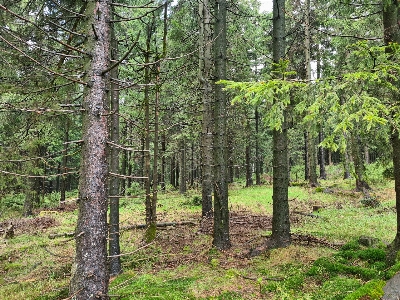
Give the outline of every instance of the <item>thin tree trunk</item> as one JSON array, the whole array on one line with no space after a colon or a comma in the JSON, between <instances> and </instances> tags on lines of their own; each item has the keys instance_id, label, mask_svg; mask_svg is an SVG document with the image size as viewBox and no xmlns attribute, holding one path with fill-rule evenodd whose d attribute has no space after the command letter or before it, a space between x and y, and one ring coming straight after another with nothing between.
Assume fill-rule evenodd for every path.
<instances>
[{"instance_id":1,"label":"thin tree trunk","mask_svg":"<svg viewBox=\"0 0 400 300\"><path fill-rule=\"evenodd\" d=\"M166 181L165 183L166 177L166 162L165 158L166 152L166 137L165 133L163 133L161 139L161 148L162 153L161 160L161 183L160 181L161 186L161 190L164 191L166 190Z\"/></svg>"},{"instance_id":2,"label":"thin tree trunk","mask_svg":"<svg viewBox=\"0 0 400 300\"><path fill-rule=\"evenodd\" d=\"M308 142L307 140L308 148L307 146L308 150L309 160L308 158L309 164L309 185L312 187L320 186L319 185L317 178L317 160L316 155L317 151L314 138L310 131L308 134Z\"/></svg>"},{"instance_id":3,"label":"thin tree trunk","mask_svg":"<svg viewBox=\"0 0 400 300\"><path fill-rule=\"evenodd\" d=\"M200 30L199 35L199 79L201 87L203 91L202 95L203 111L202 126L201 147L202 177L202 217L207 218L211 217L213 213L212 208L212 191L213 173L212 169L213 153L212 145L213 141L213 92L211 80L212 74L211 70L212 62L212 43L211 18L209 0L199 0L199 17L200 15L199 26Z\"/></svg>"},{"instance_id":4,"label":"thin tree trunk","mask_svg":"<svg viewBox=\"0 0 400 300\"><path fill-rule=\"evenodd\" d=\"M231 247L229 232L229 214L228 199L227 166L227 158L226 113L226 95L221 85L214 85L215 95L214 119L215 129L213 142L214 146L214 221L213 246L221 250L226 249ZM226 27L227 0L216 0L214 12L215 14L215 42L214 46L215 74L215 82L226 78L226 54L227 50Z\"/></svg>"},{"instance_id":5,"label":"thin tree trunk","mask_svg":"<svg viewBox=\"0 0 400 300\"><path fill-rule=\"evenodd\" d=\"M322 179L326 180L327 177L325 165L325 148L321 146L319 148L320 166L320 179ZM323 141L324 137L324 135L322 131L320 131L319 134L319 141L320 143Z\"/></svg>"},{"instance_id":6,"label":"thin tree trunk","mask_svg":"<svg viewBox=\"0 0 400 300\"><path fill-rule=\"evenodd\" d=\"M66 116L64 134L64 145L62 161L61 169L63 174L65 174L60 177L60 205L64 205L66 198L66 191L67 183L69 178L68 174L66 174L68 172L67 168L68 162L68 152L69 132L69 120L68 116Z\"/></svg>"},{"instance_id":7,"label":"thin tree trunk","mask_svg":"<svg viewBox=\"0 0 400 300\"><path fill-rule=\"evenodd\" d=\"M108 85L108 74L101 75L100 71L108 68L110 56L110 34L111 4L105 1L94 1L87 4L86 14L88 23L86 35L88 40L87 47L91 54L88 66L86 81L92 83L85 86L85 90L83 102L83 139L81 160L79 194L79 210L76 231L76 253L72 268L70 286L70 295L75 299L81 300L96 299L109 299L108 292L109 277L107 259L107 194L108 170L107 139L108 135L106 102L107 96L106 92Z\"/></svg>"},{"instance_id":8,"label":"thin tree trunk","mask_svg":"<svg viewBox=\"0 0 400 300\"><path fill-rule=\"evenodd\" d=\"M343 179L349 179L350 177L350 158L348 153L348 149L346 147L344 154L343 153L343 158L344 174Z\"/></svg>"},{"instance_id":9,"label":"thin tree trunk","mask_svg":"<svg viewBox=\"0 0 400 300\"><path fill-rule=\"evenodd\" d=\"M259 114L257 106L255 109L255 128L256 132L255 139L256 143L255 144L255 152L256 158L255 162L256 168L256 185L261 185L261 164L262 160L260 156L260 152L259 137Z\"/></svg>"},{"instance_id":10,"label":"thin tree trunk","mask_svg":"<svg viewBox=\"0 0 400 300\"><path fill-rule=\"evenodd\" d=\"M356 191L360 191L365 192L370 189L369 185L368 184L365 180L365 168L363 160L360 146L359 139L354 133L351 133L350 138L351 139L350 143L354 165L355 174L356 180Z\"/></svg>"},{"instance_id":11,"label":"thin tree trunk","mask_svg":"<svg viewBox=\"0 0 400 300\"><path fill-rule=\"evenodd\" d=\"M156 215L154 212L152 202L151 188L151 184L150 153L150 117L149 86L151 79L150 69L149 65L150 59L150 53L151 49L150 46L152 35L152 23L147 26L147 35L145 57L145 77L144 102L145 126L144 149L144 173L145 207L146 215L145 219L147 227L145 232L144 239L147 243L153 241L156 235Z\"/></svg>"},{"instance_id":12,"label":"thin tree trunk","mask_svg":"<svg viewBox=\"0 0 400 300\"><path fill-rule=\"evenodd\" d=\"M308 146L308 132L305 131L304 134L304 180L309 180L309 156L308 151L309 153Z\"/></svg>"},{"instance_id":13,"label":"thin tree trunk","mask_svg":"<svg viewBox=\"0 0 400 300\"><path fill-rule=\"evenodd\" d=\"M186 143L184 139L182 139L180 143L180 165L179 163L180 171L180 179L179 190L181 194L185 194L187 192L186 179L186 173L187 175L186 168Z\"/></svg>"}]
</instances>

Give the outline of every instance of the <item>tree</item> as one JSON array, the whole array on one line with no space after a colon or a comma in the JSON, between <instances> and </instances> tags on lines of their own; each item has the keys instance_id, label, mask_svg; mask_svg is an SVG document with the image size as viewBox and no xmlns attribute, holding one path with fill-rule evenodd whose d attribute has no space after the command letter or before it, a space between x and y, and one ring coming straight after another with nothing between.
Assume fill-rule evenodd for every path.
<instances>
[{"instance_id":1,"label":"tree","mask_svg":"<svg viewBox=\"0 0 400 300\"><path fill-rule=\"evenodd\" d=\"M213 127L212 123L213 99L213 92L211 80L212 72L212 56L211 50L213 38L211 28L211 15L209 1L207 0L199 0L199 22L200 26L199 37L199 79L201 87L203 91L201 95L203 104L202 123L201 150L202 180L202 218L208 218L212 216L212 164L213 159L212 154Z\"/></svg>"},{"instance_id":2,"label":"tree","mask_svg":"<svg viewBox=\"0 0 400 300\"><path fill-rule=\"evenodd\" d=\"M229 234L229 218L228 195L227 149L226 122L226 95L221 85L215 85L215 98L214 113L213 117L215 126L213 140L214 162L214 222L213 245L219 249L226 249L231 246ZM214 37L215 35L214 54L214 60L215 66L214 77L216 81L226 79L226 57L227 41L226 36L227 32L226 26L227 0L216 0L214 9L215 19Z\"/></svg>"},{"instance_id":3,"label":"tree","mask_svg":"<svg viewBox=\"0 0 400 300\"><path fill-rule=\"evenodd\" d=\"M391 129L390 141L391 140L393 155L392 153L393 162L395 185L396 198L397 220L396 235L390 246L390 250L389 261L394 262L398 252L400 249L400 182L400 139L398 127L397 127L392 124ZM387 46L387 52L394 51L389 46L393 43L400 44L400 30L398 24L400 18L398 1L388 1L384 3L383 12L383 21L384 29L383 34L385 43ZM397 102L400 95L397 92L395 95ZM392 112L392 117L394 117L395 112Z\"/></svg>"},{"instance_id":4,"label":"tree","mask_svg":"<svg viewBox=\"0 0 400 300\"><path fill-rule=\"evenodd\" d=\"M83 106L85 110L83 114L83 138L79 193L79 211L76 229L76 254L72 269L72 275L70 285L70 295L77 299L108 299L108 286L109 276L107 260L107 183L108 173L107 140L108 135L106 101L109 74L104 72L108 69L110 57L110 33L111 3L103 1L88 2L85 12L87 20L86 27L87 42L86 49L92 54L88 60L86 78L87 82L84 93Z\"/></svg>"},{"instance_id":5,"label":"tree","mask_svg":"<svg viewBox=\"0 0 400 300\"><path fill-rule=\"evenodd\" d=\"M288 128L287 117L287 109L282 110L282 122L280 130L275 129L273 132L273 208L272 233L269 245L273 247L283 247L289 245L291 241L288 196L289 175L288 166L288 143L287 132ZM276 0L273 5L273 60L276 65L284 58L286 49L285 42L286 31L285 26L285 0ZM283 101L279 98L274 101Z\"/></svg>"}]
</instances>

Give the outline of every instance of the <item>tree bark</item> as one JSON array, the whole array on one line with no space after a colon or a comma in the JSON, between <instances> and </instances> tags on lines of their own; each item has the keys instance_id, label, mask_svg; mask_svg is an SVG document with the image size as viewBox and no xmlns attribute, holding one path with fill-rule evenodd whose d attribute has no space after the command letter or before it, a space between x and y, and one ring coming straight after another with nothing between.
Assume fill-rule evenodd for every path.
<instances>
[{"instance_id":1,"label":"tree bark","mask_svg":"<svg viewBox=\"0 0 400 300\"><path fill-rule=\"evenodd\" d=\"M368 184L365 180L365 167L362 156L361 149L358 136L355 136L358 134L352 133L351 132L350 139L351 139L350 144L353 159L356 181L356 191L367 192L365 191L370 189L370 188Z\"/></svg>"},{"instance_id":2,"label":"tree bark","mask_svg":"<svg viewBox=\"0 0 400 300\"><path fill-rule=\"evenodd\" d=\"M214 85L215 93L214 121L215 129L213 141L214 149L214 223L213 246L220 250L227 249L231 247L229 232L229 211L228 202L227 161L226 110L226 95L221 85ZM215 39L214 50L215 70L214 74L215 82L226 78L226 55L227 51L226 26L227 0L216 0L214 12L215 16L215 28L214 33Z\"/></svg>"},{"instance_id":3,"label":"tree bark","mask_svg":"<svg viewBox=\"0 0 400 300\"><path fill-rule=\"evenodd\" d=\"M179 163L180 171L180 179L179 190L181 194L185 194L187 192L186 179L186 173L187 175L186 168L186 143L184 139L183 138L180 142L180 165Z\"/></svg>"},{"instance_id":4,"label":"tree bark","mask_svg":"<svg viewBox=\"0 0 400 300\"><path fill-rule=\"evenodd\" d=\"M148 243L154 240L156 236L156 207L153 207L153 202L151 190L150 146L150 94L149 96L150 90L149 85L151 81L151 75L149 66L151 49L150 45L152 36L153 28L152 29L153 23L149 23L151 24L147 24L147 37L146 41L145 62L145 76L144 101L145 126L144 149L144 170L145 208L145 212L146 216L145 219L147 226L147 228L144 236L144 240Z\"/></svg>"},{"instance_id":5,"label":"tree bark","mask_svg":"<svg viewBox=\"0 0 400 300\"><path fill-rule=\"evenodd\" d=\"M202 217L207 218L212 217L213 213L212 208L212 191L213 173L212 168L213 154L212 150L213 136L213 92L211 79L212 75L212 39L210 5L208 0L200 0L199 3L200 30L199 35L199 79L202 91L203 114L202 119L201 153L202 167Z\"/></svg>"},{"instance_id":6,"label":"tree bark","mask_svg":"<svg viewBox=\"0 0 400 300\"><path fill-rule=\"evenodd\" d=\"M326 180L327 177L325 165L325 148L321 146L319 146L320 167L320 179L322 179ZM319 142L321 143L323 141L324 137L323 131L320 131L319 134Z\"/></svg>"},{"instance_id":7,"label":"tree bark","mask_svg":"<svg viewBox=\"0 0 400 300\"><path fill-rule=\"evenodd\" d=\"M267 242L269 247L283 247L287 246L291 243L289 211L288 196L289 175L288 160L288 146L286 110L284 112L284 119L281 131L273 130L273 206L272 229L271 239ZM273 2L273 59L274 63L278 63L285 55L285 37L286 33L285 24L285 0L277 0Z\"/></svg>"},{"instance_id":8,"label":"tree bark","mask_svg":"<svg viewBox=\"0 0 400 300\"><path fill-rule=\"evenodd\" d=\"M107 261L107 190L108 166L107 143L108 132L107 125L107 114L106 105L108 81L108 74L103 75L102 71L108 68L110 56L110 32L111 4L107 1L90 1L86 10L87 22L87 49L91 54L87 72L87 84L84 91L83 107L85 110L83 114L83 141L81 159L79 194L79 210L76 231L76 254L72 269L72 275L70 283L70 295L75 299L83 300L96 299L109 299L108 292L109 277Z\"/></svg>"},{"instance_id":9,"label":"tree bark","mask_svg":"<svg viewBox=\"0 0 400 300\"><path fill-rule=\"evenodd\" d=\"M388 260L390 263L394 263L400 248L400 178L400 144L398 128L397 126L392 126L391 131L391 140L393 153L392 156L393 160L394 174L396 198L397 221L396 234L395 238L392 243L389 250ZM385 4L383 10L384 37L385 45L388 45L393 42L400 43L400 30L398 25L400 20L399 15L399 3L396 1L391 1ZM398 92L395 96L398 100L399 97ZM388 52L391 51L388 47Z\"/></svg>"},{"instance_id":10,"label":"tree bark","mask_svg":"<svg viewBox=\"0 0 400 300\"><path fill-rule=\"evenodd\" d=\"M257 106L255 109L255 129L256 133L255 138L255 154L256 158L255 161L256 181L256 185L261 185L261 167L262 159L260 156L259 134L259 114Z\"/></svg>"}]
</instances>

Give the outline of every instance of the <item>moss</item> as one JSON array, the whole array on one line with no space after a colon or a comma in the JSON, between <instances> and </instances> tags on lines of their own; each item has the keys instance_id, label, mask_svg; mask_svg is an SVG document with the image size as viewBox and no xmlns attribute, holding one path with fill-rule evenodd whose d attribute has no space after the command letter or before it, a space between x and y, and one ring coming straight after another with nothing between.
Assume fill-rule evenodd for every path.
<instances>
[{"instance_id":1,"label":"moss","mask_svg":"<svg viewBox=\"0 0 400 300\"><path fill-rule=\"evenodd\" d=\"M359 250L355 251L353 250L349 250L341 251L336 255L343 257L347 259L360 259L365 261L372 262L385 261L386 257L386 253L383 249L373 248L366 248L368 249Z\"/></svg>"},{"instance_id":2,"label":"moss","mask_svg":"<svg viewBox=\"0 0 400 300\"><path fill-rule=\"evenodd\" d=\"M384 295L383 288L385 285L385 281L381 280L371 280L371 281L362 286L355 291L345 297L344 300L357 300L362 298L366 299L375 300L382 299L380 298Z\"/></svg>"},{"instance_id":3,"label":"moss","mask_svg":"<svg viewBox=\"0 0 400 300\"><path fill-rule=\"evenodd\" d=\"M347 243L341 247L340 251L344 251L351 250L353 251L361 249L361 247L357 241L351 241Z\"/></svg>"},{"instance_id":4,"label":"moss","mask_svg":"<svg viewBox=\"0 0 400 300\"><path fill-rule=\"evenodd\" d=\"M152 242L155 239L156 235L156 230L157 232L156 224L150 224L147 228L144 236L144 240L148 243Z\"/></svg>"},{"instance_id":5,"label":"moss","mask_svg":"<svg viewBox=\"0 0 400 300\"><path fill-rule=\"evenodd\" d=\"M331 278L329 277L335 276L339 274L348 274L358 276L363 279L366 280L374 279L379 277L379 273L377 270L356 266L349 266L339 262L334 261L330 258L323 257L315 261L313 265L310 269L305 275L312 276L321 276Z\"/></svg>"}]
</instances>

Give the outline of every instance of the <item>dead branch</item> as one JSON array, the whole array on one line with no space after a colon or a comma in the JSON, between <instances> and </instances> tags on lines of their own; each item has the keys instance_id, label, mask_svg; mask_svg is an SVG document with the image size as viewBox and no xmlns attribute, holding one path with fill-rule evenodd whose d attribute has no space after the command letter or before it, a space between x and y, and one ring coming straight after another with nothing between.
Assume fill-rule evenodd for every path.
<instances>
[{"instance_id":1,"label":"dead branch","mask_svg":"<svg viewBox=\"0 0 400 300\"><path fill-rule=\"evenodd\" d=\"M198 222L196 221L183 221L179 222L171 222L157 223L156 226L159 227L166 227L173 226L173 227L177 226L190 225L194 226L198 225ZM148 225L144 224L137 224L135 225L131 225L122 227L121 230L121 231L125 230L138 229L143 229L147 228Z\"/></svg>"}]
</instances>

